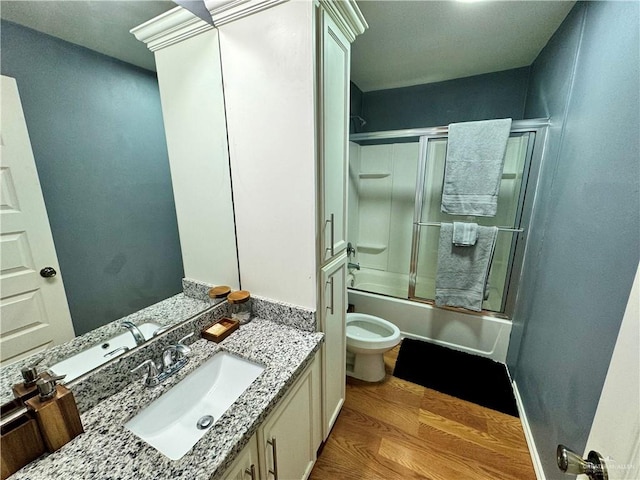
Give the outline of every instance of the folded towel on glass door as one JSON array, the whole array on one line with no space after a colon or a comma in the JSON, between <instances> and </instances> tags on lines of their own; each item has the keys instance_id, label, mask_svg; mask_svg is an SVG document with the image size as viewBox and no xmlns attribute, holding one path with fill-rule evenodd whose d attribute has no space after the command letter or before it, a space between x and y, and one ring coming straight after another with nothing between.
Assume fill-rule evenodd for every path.
<instances>
[{"instance_id":1,"label":"folded towel on glass door","mask_svg":"<svg viewBox=\"0 0 640 480\"><path fill-rule=\"evenodd\" d=\"M503 119L449 124L449 128L441 211L452 215L472 215L490 217L495 216L497 209L497 200L503 168L507 142L511 127L511 118Z\"/></svg>"},{"instance_id":2,"label":"folded towel on glass door","mask_svg":"<svg viewBox=\"0 0 640 480\"><path fill-rule=\"evenodd\" d=\"M458 247L453 244L453 225L449 223L441 223L438 251L438 264L436 277L435 302L436 306L450 306L461 307L475 311L481 311L496 241L498 231L497 227L490 227L478 226L476 245L469 247Z\"/></svg>"},{"instance_id":3,"label":"folded towel on glass door","mask_svg":"<svg viewBox=\"0 0 640 480\"><path fill-rule=\"evenodd\" d=\"M475 223L453 222L453 236L452 243L457 246L472 246L476 244L477 238L477 233L478 225Z\"/></svg>"}]
</instances>

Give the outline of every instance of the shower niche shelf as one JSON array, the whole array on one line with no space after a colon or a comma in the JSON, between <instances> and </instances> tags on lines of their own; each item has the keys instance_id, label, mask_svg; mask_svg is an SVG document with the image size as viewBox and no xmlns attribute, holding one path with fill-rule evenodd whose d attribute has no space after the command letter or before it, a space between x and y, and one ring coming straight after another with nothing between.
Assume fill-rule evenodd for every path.
<instances>
[{"instance_id":1,"label":"shower niche shelf","mask_svg":"<svg viewBox=\"0 0 640 480\"><path fill-rule=\"evenodd\" d=\"M358 243L357 246L358 250L362 252L363 253L380 253L387 249L387 245L380 244L376 244Z\"/></svg>"},{"instance_id":2,"label":"shower niche shelf","mask_svg":"<svg viewBox=\"0 0 640 480\"><path fill-rule=\"evenodd\" d=\"M359 173L359 178L364 179L375 179L384 178L389 176L392 174L389 172L381 172L379 173Z\"/></svg>"}]
</instances>

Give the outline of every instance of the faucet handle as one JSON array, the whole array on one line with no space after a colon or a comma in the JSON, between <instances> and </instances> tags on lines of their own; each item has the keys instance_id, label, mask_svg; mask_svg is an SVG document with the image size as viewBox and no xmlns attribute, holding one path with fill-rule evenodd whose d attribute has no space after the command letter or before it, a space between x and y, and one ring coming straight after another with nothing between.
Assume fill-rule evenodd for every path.
<instances>
[{"instance_id":1,"label":"faucet handle","mask_svg":"<svg viewBox=\"0 0 640 480\"><path fill-rule=\"evenodd\" d=\"M134 373L144 367L147 367L147 372L146 383L149 383L149 380L159 376L158 368L154 361L150 359L147 359L139 365L131 370L131 373Z\"/></svg>"},{"instance_id":2,"label":"faucet handle","mask_svg":"<svg viewBox=\"0 0 640 480\"><path fill-rule=\"evenodd\" d=\"M191 348L183 343L191 337L195 335L194 334L193 332L189 334L178 340L177 344L173 346L173 351L174 351L181 356L185 356L191 352Z\"/></svg>"},{"instance_id":3,"label":"faucet handle","mask_svg":"<svg viewBox=\"0 0 640 480\"><path fill-rule=\"evenodd\" d=\"M152 335L154 337L155 337L168 330L174 326L175 325L167 325L160 327L155 330L154 331Z\"/></svg>"},{"instance_id":4,"label":"faucet handle","mask_svg":"<svg viewBox=\"0 0 640 480\"><path fill-rule=\"evenodd\" d=\"M189 352L190 350L190 348L186 345L184 343L186 340L194 336L194 334L193 332L186 335L177 342L177 345L182 346L188 349Z\"/></svg>"},{"instance_id":5,"label":"faucet handle","mask_svg":"<svg viewBox=\"0 0 640 480\"><path fill-rule=\"evenodd\" d=\"M170 345L163 351L162 356L162 364L163 372L167 372L173 367L176 362L182 359L191 352L191 348L184 344L186 340L194 335L193 332L181 338L175 345Z\"/></svg>"}]
</instances>

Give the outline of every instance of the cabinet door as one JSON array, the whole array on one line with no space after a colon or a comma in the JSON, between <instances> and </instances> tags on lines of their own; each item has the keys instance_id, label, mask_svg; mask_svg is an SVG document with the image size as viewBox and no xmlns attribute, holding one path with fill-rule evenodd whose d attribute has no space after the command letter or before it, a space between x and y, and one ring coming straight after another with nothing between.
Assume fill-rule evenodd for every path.
<instances>
[{"instance_id":1,"label":"cabinet door","mask_svg":"<svg viewBox=\"0 0 640 480\"><path fill-rule=\"evenodd\" d=\"M228 468L225 474L225 480L259 480L258 443L255 434L235 460L231 467Z\"/></svg>"},{"instance_id":2,"label":"cabinet door","mask_svg":"<svg viewBox=\"0 0 640 480\"><path fill-rule=\"evenodd\" d=\"M321 200L321 258L323 262L333 258L347 247L346 206L348 159L348 125L350 50L350 44L334 22L324 10L320 9L318 13L320 38L319 43L321 53L319 57L319 106L321 118L319 129Z\"/></svg>"},{"instance_id":3,"label":"cabinet door","mask_svg":"<svg viewBox=\"0 0 640 480\"><path fill-rule=\"evenodd\" d=\"M346 332L345 328L347 299L346 284L347 258L345 253L339 258L322 269L322 289L320 312L320 328L325 334L325 341L322 347L322 367L323 439L326 440L332 427L336 420L345 399L346 367Z\"/></svg>"},{"instance_id":4,"label":"cabinet door","mask_svg":"<svg viewBox=\"0 0 640 480\"><path fill-rule=\"evenodd\" d=\"M314 406L313 375L315 370L311 365L272 414L258 431L261 457L261 478L265 480L289 480L306 479L312 470L316 457L316 448L314 444Z\"/></svg>"}]
</instances>

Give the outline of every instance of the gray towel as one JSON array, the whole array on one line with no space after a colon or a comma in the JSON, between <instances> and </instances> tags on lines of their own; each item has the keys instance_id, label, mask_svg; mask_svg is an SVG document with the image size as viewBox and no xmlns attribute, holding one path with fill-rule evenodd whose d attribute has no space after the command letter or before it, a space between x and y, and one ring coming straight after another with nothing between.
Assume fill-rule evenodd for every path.
<instances>
[{"instance_id":1,"label":"gray towel","mask_svg":"<svg viewBox=\"0 0 640 480\"><path fill-rule=\"evenodd\" d=\"M452 306L461 307L475 311L481 311L496 240L498 231L497 227L489 227L479 226L476 245L471 247L458 247L452 244L453 232L453 225L449 223L442 223L440 233L438 252L438 265L436 279L436 287L435 302L436 306Z\"/></svg>"},{"instance_id":2,"label":"gray towel","mask_svg":"<svg viewBox=\"0 0 640 480\"><path fill-rule=\"evenodd\" d=\"M455 215L473 215L487 217L495 216L497 209L497 200L503 168L507 142L511 127L511 118L503 119L449 124L449 128L443 191L441 207L442 212Z\"/></svg>"},{"instance_id":3,"label":"gray towel","mask_svg":"<svg viewBox=\"0 0 640 480\"><path fill-rule=\"evenodd\" d=\"M453 236L452 243L456 246L462 247L463 246L472 246L476 244L477 238L477 233L478 225L475 223L457 222L453 222Z\"/></svg>"}]
</instances>

